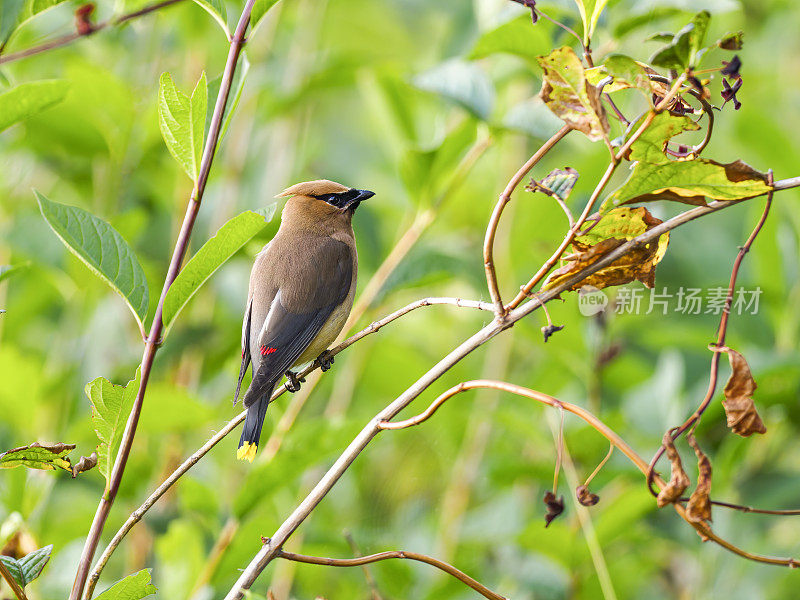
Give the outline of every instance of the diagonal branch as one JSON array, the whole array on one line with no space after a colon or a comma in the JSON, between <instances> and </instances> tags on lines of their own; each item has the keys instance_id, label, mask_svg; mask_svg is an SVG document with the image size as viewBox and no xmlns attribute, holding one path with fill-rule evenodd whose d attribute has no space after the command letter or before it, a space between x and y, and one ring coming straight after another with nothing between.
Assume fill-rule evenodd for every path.
<instances>
[{"instance_id":1,"label":"diagonal branch","mask_svg":"<svg viewBox=\"0 0 800 600\"><path fill-rule=\"evenodd\" d=\"M506 310L503 304L498 285L493 255L494 242L502 213L506 205L510 202L512 193L532 168L562 139L573 129L569 125L565 125L545 142L515 174L511 179L501 194L490 218L484 240L483 255L487 283L491 298L494 304L496 315L501 316L505 314Z\"/></svg>"},{"instance_id":2,"label":"diagonal branch","mask_svg":"<svg viewBox=\"0 0 800 600\"><path fill-rule=\"evenodd\" d=\"M176 470L172 472L130 516L114 536L95 565L88 582L85 597L90 598L109 559L124 538L130 531L168 490L206 454L240 424L244 421L247 411L242 411L181 464ZM375 333L391 322L421 307L440 305L445 305L491 311L493 307L488 303L457 298L431 297L413 302L381 319L374 322L329 351L329 355L332 357L367 336ZM315 362L299 373L301 379L319 367ZM285 393L286 388L282 386L273 392L271 402Z\"/></svg>"},{"instance_id":3,"label":"diagonal branch","mask_svg":"<svg viewBox=\"0 0 800 600\"><path fill-rule=\"evenodd\" d=\"M180 2L183 0L163 0L133 12L127 13L92 26L84 32L78 31L61 36L44 43L0 57L0 64L9 63L21 59L46 52L69 44L79 39L90 36L106 28L120 25L126 22Z\"/></svg>"},{"instance_id":4,"label":"diagonal branch","mask_svg":"<svg viewBox=\"0 0 800 600\"><path fill-rule=\"evenodd\" d=\"M170 286L177 276L188 248L193 228L201 203L220 135L224 111L232 85L233 77L241 50L245 42L245 34L255 0L247 0L231 42L201 161L197 182L190 197L183 222L170 263L149 335L146 342L141 363L141 383L128 419L111 475L108 487L99 504L83 549L69 600L79 600L83 592L94 555L107 518L121 483L124 471L133 443L154 358L160 344L163 327L163 304Z\"/></svg>"},{"instance_id":5,"label":"diagonal branch","mask_svg":"<svg viewBox=\"0 0 800 600\"><path fill-rule=\"evenodd\" d=\"M292 561L318 565L342 567L361 566L367 564L390 559L407 559L422 562L435 567L447 573L472 588L486 598L493 600L508 600L503 596L499 595L448 563L426 555L407 551L388 551L357 558L347 559L337 559L311 556L287 552L279 550L276 557Z\"/></svg>"}]
</instances>

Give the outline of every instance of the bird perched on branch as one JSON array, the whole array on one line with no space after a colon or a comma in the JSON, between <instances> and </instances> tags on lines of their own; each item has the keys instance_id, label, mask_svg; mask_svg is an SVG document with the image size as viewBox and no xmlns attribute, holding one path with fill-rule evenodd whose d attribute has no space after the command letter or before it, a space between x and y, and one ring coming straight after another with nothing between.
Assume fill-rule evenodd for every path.
<instances>
[{"instance_id":1,"label":"bird perched on branch","mask_svg":"<svg viewBox=\"0 0 800 600\"><path fill-rule=\"evenodd\" d=\"M351 221L355 210L361 202L373 196L374 192L350 188L326 179L294 184L276 197L290 197L284 207L278 232L257 256L251 273L242 333L242 361L234 401L237 402L243 378L251 361L253 366L253 380L242 398L247 412L237 454L238 459L253 462L266 412L274 387L286 374L288 391L297 391L300 385L290 368L316 359L323 370L327 370L333 360L324 353L344 326L352 307L357 278L357 253Z\"/></svg>"}]
</instances>

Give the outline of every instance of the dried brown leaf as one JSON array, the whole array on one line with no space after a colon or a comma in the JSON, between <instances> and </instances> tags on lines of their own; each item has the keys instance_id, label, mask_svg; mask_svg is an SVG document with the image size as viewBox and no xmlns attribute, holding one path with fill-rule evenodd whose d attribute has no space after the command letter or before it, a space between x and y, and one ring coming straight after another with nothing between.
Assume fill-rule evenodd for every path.
<instances>
[{"instance_id":1,"label":"dried brown leaf","mask_svg":"<svg viewBox=\"0 0 800 600\"><path fill-rule=\"evenodd\" d=\"M563 495L557 498L553 492L548 490L545 494L543 500L547 507L547 512L545 515L545 527L548 527L551 522L561 514L564 512L564 500Z\"/></svg>"},{"instance_id":2,"label":"dried brown leaf","mask_svg":"<svg viewBox=\"0 0 800 600\"><path fill-rule=\"evenodd\" d=\"M584 506L593 506L598 503L600 498L597 494L591 493L586 485L581 485L576 488L576 496L580 504Z\"/></svg>"},{"instance_id":3,"label":"dried brown leaf","mask_svg":"<svg viewBox=\"0 0 800 600\"><path fill-rule=\"evenodd\" d=\"M699 473L697 486L690 497L686 509L686 515L689 521L694 522L711 521L711 504L709 496L711 488L712 478L712 466L710 461L707 456L703 453L693 435L689 434L687 438L688 443L694 450L698 460L698 469Z\"/></svg>"},{"instance_id":4,"label":"dried brown leaf","mask_svg":"<svg viewBox=\"0 0 800 600\"><path fill-rule=\"evenodd\" d=\"M732 372L724 390L725 399L722 403L725 409L728 427L735 433L744 437L748 437L754 433L765 434L767 430L756 409L752 396L757 386L753 378L749 367L744 357L739 353L731 349L727 349L728 356Z\"/></svg>"},{"instance_id":5,"label":"dried brown leaf","mask_svg":"<svg viewBox=\"0 0 800 600\"><path fill-rule=\"evenodd\" d=\"M543 286L543 290L551 289L583 270L634 237L640 235L663 222L652 216L646 208L618 207L598 216L590 229L579 236L572 242L575 253L565 258L570 261L550 275ZM669 232L661 235L658 239L639 245L609 265L574 284L567 291L579 289L584 286L593 286L598 289L625 284L637 280L649 288L654 286L656 266L664 256L669 242Z\"/></svg>"},{"instance_id":6,"label":"dried brown leaf","mask_svg":"<svg viewBox=\"0 0 800 600\"><path fill-rule=\"evenodd\" d=\"M690 480L683 469L681 459L669 432L664 435L663 442L667 456L671 464L671 477L668 483L660 492L657 497L657 504L659 508L663 507L678 500L686 490L690 484Z\"/></svg>"},{"instance_id":7,"label":"dried brown leaf","mask_svg":"<svg viewBox=\"0 0 800 600\"><path fill-rule=\"evenodd\" d=\"M78 462L78 463L72 466L72 477L75 478L78 474L89 470L97 466L98 462L98 456L96 452L92 452L91 456L82 456Z\"/></svg>"}]
</instances>

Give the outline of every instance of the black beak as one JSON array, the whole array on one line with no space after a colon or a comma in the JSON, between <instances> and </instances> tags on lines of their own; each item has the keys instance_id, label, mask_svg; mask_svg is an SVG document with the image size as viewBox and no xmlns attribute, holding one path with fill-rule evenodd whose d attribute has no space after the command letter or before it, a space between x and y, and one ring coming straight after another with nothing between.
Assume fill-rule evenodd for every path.
<instances>
[{"instance_id":1,"label":"black beak","mask_svg":"<svg viewBox=\"0 0 800 600\"><path fill-rule=\"evenodd\" d=\"M367 190L355 190L358 192L358 196L356 197L356 201L360 202L368 199L374 196L375 194L374 192Z\"/></svg>"}]
</instances>

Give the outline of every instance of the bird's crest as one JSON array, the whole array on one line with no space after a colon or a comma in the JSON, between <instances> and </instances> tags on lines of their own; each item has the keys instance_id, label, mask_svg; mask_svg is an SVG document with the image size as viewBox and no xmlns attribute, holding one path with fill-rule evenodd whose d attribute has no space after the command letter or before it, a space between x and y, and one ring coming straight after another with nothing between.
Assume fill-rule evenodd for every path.
<instances>
[{"instance_id":1,"label":"bird's crest","mask_svg":"<svg viewBox=\"0 0 800 600\"><path fill-rule=\"evenodd\" d=\"M308 196L316 196L346 192L351 189L336 182L324 179L320 179L296 184L279 193L276 197L283 197L299 195Z\"/></svg>"}]
</instances>

